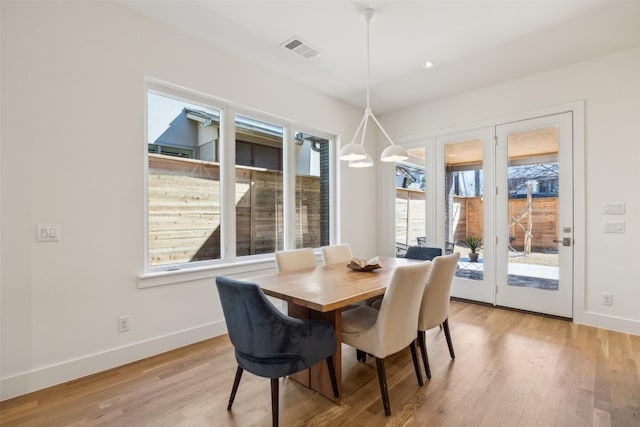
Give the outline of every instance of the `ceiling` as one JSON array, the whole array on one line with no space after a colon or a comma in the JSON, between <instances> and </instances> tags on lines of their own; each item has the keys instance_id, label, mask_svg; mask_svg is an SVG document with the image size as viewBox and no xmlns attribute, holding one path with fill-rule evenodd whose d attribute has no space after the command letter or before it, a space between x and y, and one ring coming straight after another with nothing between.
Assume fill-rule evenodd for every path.
<instances>
[{"instance_id":1,"label":"ceiling","mask_svg":"<svg viewBox=\"0 0 640 427\"><path fill-rule=\"evenodd\" d=\"M256 66L287 77L353 105L362 107L366 105L366 23L360 11L372 7L376 13L371 23L371 107L377 115L466 92L640 45L640 1L398 1L276 1L114 0L141 14L202 39ZM296 35L321 52L311 60L283 48L282 44ZM426 60L435 60L436 66L428 71L420 65Z\"/></svg>"}]
</instances>

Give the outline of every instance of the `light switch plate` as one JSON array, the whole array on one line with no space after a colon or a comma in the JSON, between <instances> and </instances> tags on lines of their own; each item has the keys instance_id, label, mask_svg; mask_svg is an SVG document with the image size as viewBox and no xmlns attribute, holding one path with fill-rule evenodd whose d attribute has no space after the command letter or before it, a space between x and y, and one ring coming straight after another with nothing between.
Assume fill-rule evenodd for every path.
<instances>
[{"instance_id":1,"label":"light switch plate","mask_svg":"<svg viewBox=\"0 0 640 427\"><path fill-rule=\"evenodd\" d=\"M604 221L602 224L602 231L605 233L624 233L625 231L625 221Z\"/></svg>"},{"instance_id":2,"label":"light switch plate","mask_svg":"<svg viewBox=\"0 0 640 427\"><path fill-rule=\"evenodd\" d=\"M620 215L625 213L625 203L623 202L605 202L603 206L602 214L611 214Z\"/></svg>"},{"instance_id":3,"label":"light switch plate","mask_svg":"<svg viewBox=\"0 0 640 427\"><path fill-rule=\"evenodd\" d=\"M36 227L36 242L56 242L60 241L60 224L38 224Z\"/></svg>"}]
</instances>

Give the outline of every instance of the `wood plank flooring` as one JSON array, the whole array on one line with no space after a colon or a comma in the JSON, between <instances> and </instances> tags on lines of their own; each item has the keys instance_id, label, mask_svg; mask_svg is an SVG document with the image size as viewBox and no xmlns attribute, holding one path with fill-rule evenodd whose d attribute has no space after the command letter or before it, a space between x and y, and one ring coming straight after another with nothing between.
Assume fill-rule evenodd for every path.
<instances>
[{"instance_id":1,"label":"wood plank flooring","mask_svg":"<svg viewBox=\"0 0 640 427\"><path fill-rule=\"evenodd\" d=\"M338 405L288 379L281 380L280 421L282 426L612 426L640 426L640 337L574 324L566 321L457 301L452 301L450 324L456 355L455 361L450 360L443 332L437 328L426 332L432 375L422 388L418 386L408 349L390 358L386 364L392 416L386 417L382 408L374 361L369 358L367 364L357 363L354 349L343 346L343 403ZM0 403L0 426L270 426L271 416L269 380L245 372L231 412L226 407L236 367L233 351L227 337L223 336Z\"/></svg>"}]
</instances>

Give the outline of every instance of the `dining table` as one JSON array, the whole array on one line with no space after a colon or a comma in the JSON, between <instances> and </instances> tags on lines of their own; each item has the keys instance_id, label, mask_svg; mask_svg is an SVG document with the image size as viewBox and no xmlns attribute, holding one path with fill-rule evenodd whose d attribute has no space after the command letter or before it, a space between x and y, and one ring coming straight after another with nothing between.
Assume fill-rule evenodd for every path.
<instances>
[{"instance_id":1,"label":"dining table","mask_svg":"<svg viewBox=\"0 0 640 427\"><path fill-rule=\"evenodd\" d=\"M328 322L334 326L337 340L337 350L333 357L338 388L342 390L341 314L343 309L353 304L383 295L395 269L400 266L414 264L422 261L410 259L378 256L381 267L371 271L356 271L348 268L346 263L323 265L313 268L287 272L276 272L247 278L246 280L258 284L266 295L285 301L287 305L287 314L293 317L307 319L320 319ZM310 368L291 376L297 381L316 391L330 399L334 400L329 374L324 363L318 363Z\"/></svg>"}]
</instances>

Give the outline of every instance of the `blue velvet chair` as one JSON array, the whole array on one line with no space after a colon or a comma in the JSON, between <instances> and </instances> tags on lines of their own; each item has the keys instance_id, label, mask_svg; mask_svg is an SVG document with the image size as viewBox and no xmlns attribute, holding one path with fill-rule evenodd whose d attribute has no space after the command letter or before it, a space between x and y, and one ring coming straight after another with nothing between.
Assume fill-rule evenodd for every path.
<instances>
[{"instance_id":1,"label":"blue velvet chair","mask_svg":"<svg viewBox=\"0 0 640 427\"><path fill-rule=\"evenodd\" d=\"M256 375L271 379L272 414L273 426L278 426L279 378L296 373L324 360L327 364L335 398L339 398L338 390L332 356L337 350L337 340L333 326L323 320L298 319L282 314L267 298L258 285L218 276L216 282L230 339L235 349L235 355L238 366L227 409L231 409L243 371L246 370Z\"/></svg>"},{"instance_id":2,"label":"blue velvet chair","mask_svg":"<svg viewBox=\"0 0 640 427\"><path fill-rule=\"evenodd\" d=\"M442 256L442 249L440 248L421 246L410 246L405 254L404 258L408 258L422 260L433 260L437 256Z\"/></svg>"}]
</instances>

